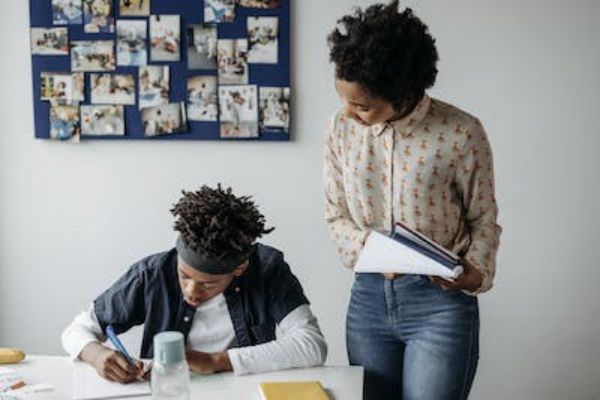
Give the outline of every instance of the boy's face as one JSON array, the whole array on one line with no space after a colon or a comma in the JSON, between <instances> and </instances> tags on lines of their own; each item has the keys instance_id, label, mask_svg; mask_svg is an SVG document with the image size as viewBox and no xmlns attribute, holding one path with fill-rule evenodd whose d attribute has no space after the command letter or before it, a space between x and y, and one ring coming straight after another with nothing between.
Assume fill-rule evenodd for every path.
<instances>
[{"instance_id":1,"label":"boy's face","mask_svg":"<svg viewBox=\"0 0 600 400\"><path fill-rule=\"evenodd\" d=\"M193 307L197 307L222 293L226 290L234 278L242 275L248 267L249 261L243 263L235 270L228 274L219 275L204 273L197 270L188 265L179 257L178 260L178 277L180 285L185 301Z\"/></svg>"}]
</instances>

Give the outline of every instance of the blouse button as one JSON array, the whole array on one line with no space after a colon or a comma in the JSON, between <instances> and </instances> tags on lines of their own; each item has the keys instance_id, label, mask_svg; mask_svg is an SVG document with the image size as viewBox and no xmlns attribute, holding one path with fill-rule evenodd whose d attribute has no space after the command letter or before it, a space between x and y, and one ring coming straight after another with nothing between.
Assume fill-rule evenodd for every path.
<instances>
[{"instance_id":1,"label":"blouse button","mask_svg":"<svg viewBox=\"0 0 600 400\"><path fill-rule=\"evenodd\" d=\"M240 292L240 288L238 287L236 287L235 290L236 293L239 293Z\"/></svg>"},{"instance_id":2,"label":"blouse button","mask_svg":"<svg viewBox=\"0 0 600 400\"><path fill-rule=\"evenodd\" d=\"M189 322L190 319L189 316L185 316L184 319L184 320L186 323Z\"/></svg>"}]
</instances>

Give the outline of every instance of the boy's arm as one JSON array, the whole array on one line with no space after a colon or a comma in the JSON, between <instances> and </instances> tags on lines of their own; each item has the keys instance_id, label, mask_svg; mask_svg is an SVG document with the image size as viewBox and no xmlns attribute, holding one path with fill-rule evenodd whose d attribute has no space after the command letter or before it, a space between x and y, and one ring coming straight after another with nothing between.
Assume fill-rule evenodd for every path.
<instances>
[{"instance_id":1,"label":"boy's arm","mask_svg":"<svg viewBox=\"0 0 600 400\"><path fill-rule=\"evenodd\" d=\"M83 349L91 342L103 343L106 339L98 322L94 310L94 306L92 303L88 310L77 315L69 326L64 331L61 338L63 347L72 359L78 359Z\"/></svg>"},{"instance_id":2,"label":"boy's arm","mask_svg":"<svg viewBox=\"0 0 600 400\"><path fill-rule=\"evenodd\" d=\"M277 326L276 339L264 344L249 347L229 349L227 355L236 375L250 374L294 368L302 368L318 366L324 364L327 354L327 345L318 325L316 318L312 313L309 304L305 304L298 307L288 314Z\"/></svg>"},{"instance_id":3,"label":"boy's arm","mask_svg":"<svg viewBox=\"0 0 600 400\"><path fill-rule=\"evenodd\" d=\"M122 383L126 383L134 381L140 376L143 366L139 361L135 368L129 365L127 361L120 353L101 344L106 338L103 333L94 311L94 305L92 304L87 312L83 312L76 316L74 320L65 330L62 335L62 343L64 348L72 359L79 359L91 365L95 368L99 375L106 379Z\"/></svg>"}]
</instances>

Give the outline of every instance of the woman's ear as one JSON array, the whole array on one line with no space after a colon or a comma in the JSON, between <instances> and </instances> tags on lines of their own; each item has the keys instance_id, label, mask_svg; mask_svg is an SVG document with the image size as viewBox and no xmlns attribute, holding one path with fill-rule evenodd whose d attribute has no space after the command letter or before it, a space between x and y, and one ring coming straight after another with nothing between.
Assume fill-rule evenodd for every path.
<instances>
[{"instance_id":1,"label":"woman's ear","mask_svg":"<svg viewBox=\"0 0 600 400\"><path fill-rule=\"evenodd\" d=\"M249 260L246 260L246 261L236 268L232 273L235 277L240 277L246 271L249 266Z\"/></svg>"}]
</instances>

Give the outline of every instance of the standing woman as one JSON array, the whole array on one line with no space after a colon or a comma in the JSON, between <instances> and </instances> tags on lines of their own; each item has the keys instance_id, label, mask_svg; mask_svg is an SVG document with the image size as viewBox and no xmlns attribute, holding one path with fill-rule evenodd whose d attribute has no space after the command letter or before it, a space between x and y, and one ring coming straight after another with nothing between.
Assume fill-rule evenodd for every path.
<instances>
[{"instance_id":1,"label":"standing woman","mask_svg":"<svg viewBox=\"0 0 600 400\"><path fill-rule=\"evenodd\" d=\"M386 5L377 4L343 17L329 37L330 57L336 68L336 88L344 107L330 121L326 134L325 170L326 219L342 260L348 269L353 267L367 237L372 230L390 232L395 222L402 222L461 256L465 272L453 283L420 275L356 274L347 317L347 345L350 364L365 366L365 400L401 399L440 400L467 399L477 367L479 326L477 294L491 289L501 228L497 223L497 207L494 194L492 152L482 125L477 118L447 103L428 97L425 91L435 83L438 57L434 41L425 25L408 9L400 12L396 0Z\"/></svg>"}]
</instances>

